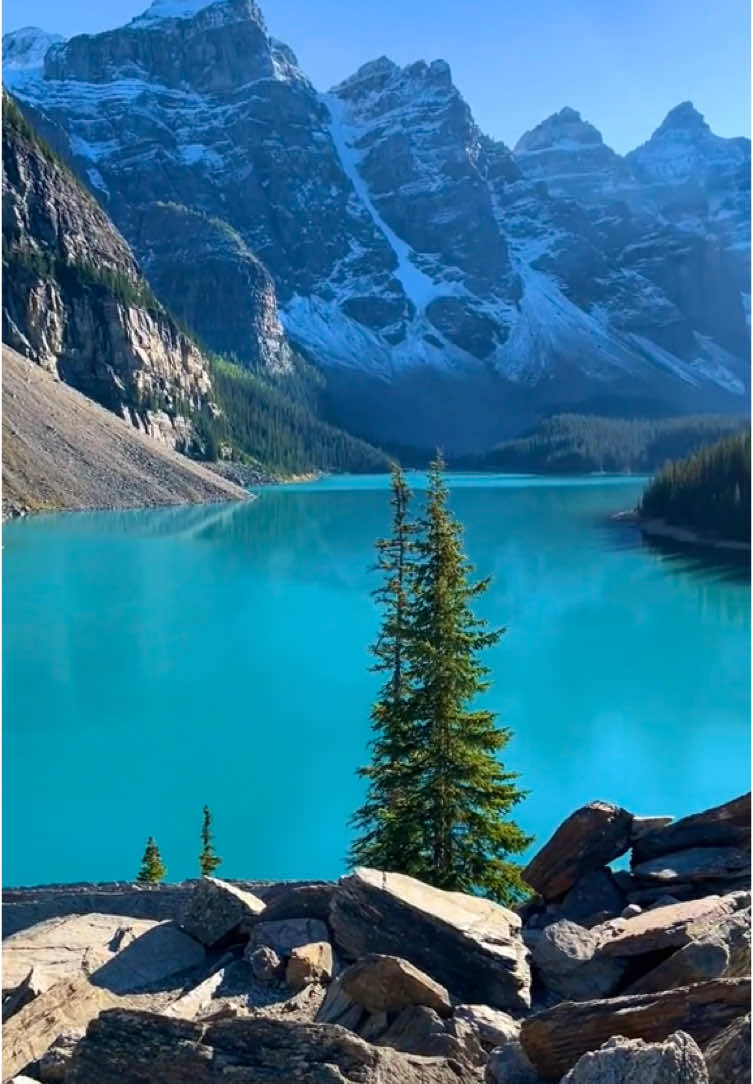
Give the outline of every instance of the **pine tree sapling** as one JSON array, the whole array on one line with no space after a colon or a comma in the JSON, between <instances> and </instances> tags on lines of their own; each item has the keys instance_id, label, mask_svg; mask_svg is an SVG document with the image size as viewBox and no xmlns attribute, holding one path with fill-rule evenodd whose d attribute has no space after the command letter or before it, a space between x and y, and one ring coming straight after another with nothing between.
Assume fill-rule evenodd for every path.
<instances>
[{"instance_id":1,"label":"pine tree sapling","mask_svg":"<svg viewBox=\"0 0 753 1084\"><path fill-rule=\"evenodd\" d=\"M137 882L143 884L156 884L164 880L167 870L163 862L157 845L153 837L149 835L144 854L142 858L142 864L137 877Z\"/></svg>"},{"instance_id":2,"label":"pine tree sapling","mask_svg":"<svg viewBox=\"0 0 753 1084\"><path fill-rule=\"evenodd\" d=\"M211 832L211 814L208 806L206 804L203 809L203 820L201 834L202 848L199 858L200 876L211 876L214 871L221 863L222 859L215 854Z\"/></svg>"}]
</instances>

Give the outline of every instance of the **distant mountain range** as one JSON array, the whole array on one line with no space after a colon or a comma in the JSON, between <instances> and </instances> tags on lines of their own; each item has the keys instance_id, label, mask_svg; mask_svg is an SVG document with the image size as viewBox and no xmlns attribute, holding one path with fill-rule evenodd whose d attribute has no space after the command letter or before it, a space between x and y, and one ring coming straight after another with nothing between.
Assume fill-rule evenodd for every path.
<instances>
[{"instance_id":1,"label":"distant mountain range","mask_svg":"<svg viewBox=\"0 0 753 1084\"><path fill-rule=\"evenodd\" d=\"M157 297L209 348L277 381L296 380L301 357L322 370L326 386L321 405L328 419L376 442L476 452L520 432L541 416L565 409L618 414L744 413L749 383L750 141L717 137L687 101L672 110L646 143L621 158L574 109L565 108L522 136L513 150L481 133L444 60L399 67L384 57L369 63L327 94L316 92L287 46L268 36L260 10L249 0L160 0L121 29L63 40L29 28L4 36L4 80L36 127L89 188L131 246Z\"/></svg>"}]
</instances>

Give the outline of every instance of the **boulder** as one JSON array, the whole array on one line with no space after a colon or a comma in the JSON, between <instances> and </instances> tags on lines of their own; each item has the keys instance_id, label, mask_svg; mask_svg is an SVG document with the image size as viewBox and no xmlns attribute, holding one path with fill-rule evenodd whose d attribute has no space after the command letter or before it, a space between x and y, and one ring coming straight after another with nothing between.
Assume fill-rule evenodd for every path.
<instances>
[{"instance_id":1,"label":"boulder","mask_svg":"<svg viewBox=\"0 0 753 1084\"><path fill-rule=\"evenodd\" d=\"M290 1084L295 1080L319 1084L339 1081L346 1084L469 1084L474 1079L467 1067L453 1060L406 1055L389 1048L372 1046L344 1028L261 1017L222 1020L201 1024L144 1012L108 1011L91 1023L72 1060L66 1084L143 1084L146 1080L165 1084L223 1084L231 1078L249 1084Z\"/></svg>"},{"instance_id":2,"label":"boulder","mask_svg":"<svg viewBox=\"0 0 753 1084\"><path fill-rule=\"evenodd\" d=\"M282 978L285 972L284 964L275 950L264 944L246 953L246 958L250 964L255 978L260 982L269 985L276 985Z\"/></svg>"},{"instance_id":3,"label":"boulder","mask_svg":"<svg viewBox=\"0 0 753 1084\"><path fill-rule=\"evenodd\" d=\"M94 986L85 978L64 980L46 990L12 1017L3 1027L3 1077L12 1076L39 1059L60 1035L84 1027L103 1010L122 1004L122 1000L108 990Z\"/></svg>"},{"instance_id":4,"label":"boulder","mask_svg":"<svg viewBox=\"0 0 753 1084\"><path fill-rule=\"evenodd\" d=\"M688 985L722 977L742 977L750 973L751 956L750 947L750 911L733 913L718 920L694 923L687 930L693 939L631 985L625 993L644 993Z\"/></svg>"},{"instance_id":5,"label":"boulder","mask_svg":"<svg viewBox=\"0 0 753 1084\"><path fill-rule=\"evenodd\" d=\"M90 975L90 980L94 985L104 987L116 993L134 992L170 977L197 967L205 961L205 949L201 944L182 930L176 923L170 921L157 924L133 940L110 960Z\"/></svg>"},{"instance_id":6,"label":"boulder","mask_svg":"<svg viewBox=\"0 0 753 1084\"><path fill-rule=\"evenodd\" d=\"M387 1030L389 1026L389 1019L386 1013L382 1012L380 1013L368 1014L358 1028L358 1034L365 1040L372 1043L377 1041Z\"/></svg>"},{"instance_id":7,"label":"boulder","mask_svg":"<svg viewBox=\"0 0 753 1084\"><path fill-rule=\"evenodd\" d=\"M750 792L724 804L685 818L644 834L634 841L633 860L636 865L648 860L688 848L709 847L735 847L750 851L751 827L751 796Z\"/></svg>"},{"instance_id":8,"label":"boulder","mask_svg":"<svg viewBox=\"0 0 753 1084\"><path fill-rule=\"evenodd\" d=\"M222 986L225 979L225 968L218 968L214 973L183 994L169 1005L165 1011L166 1015L182 1019L194 1020L211 1009L213 1000Z\"/></svg>"},{"instance_id":9,"label":"boulder","mask_svg":"<svg viewBox=\"0 0 753 1084\"><path fill-rule=\"evenodd\" d=\"M485 1059L482 1048L470 1029L459 1037L448 1031L447 1025L435 1011L425 1006L412 1005L404 1008L375 1042L380 1046L386 1046L402 1052L429 1057L449 1057L473 1065L481 1064Z\"/></svg>"},{"instance_id":10,"label":"boulder","mask_svg":"<svg viewBox=\"0 0 753 1084\"><path fill-rule=\"evenodd\" d=\"M485 1084L543 1084L543 1080L533 1066L526 1055L519 1041L513 1040L491 1052L487 1062L485 1074Z\"/></svg>"},{"instance_id":11,"label":"boulder","mask_svg":"<svg viewBox=\"0 0 753 1084\"><path fill-rule=\"evenodd\" d=\"M727 898L714 895L698 900L693 900L656 908L625 919L620 918L603 924L593 931L599 938L599 954L611 956L632 956L669 948L679 948L693 940L693 924L700 921L718 920L733 912L734 904Z\"/></svg>"},{"instance_id":12,"label":"boulder","mask_svg":"<svg viewBox=\"0 0 753 1084\"><path fill-rule=\"evenodd\" d=\"M632 814L610 803L595 801L577 810L564 821L545 845L534 857L522 873L525 882L547 901L555 901L561 898L585 875L597 871L629 849L632 820Z\"/></svg>"},{"instance_id":13,"label":"boulder","mask_svg":"<svg viewBox=\"0 0 753 1084\"><path fill-rule=\"evenodd\" d=\"M327 921L331 902L335 889L335 884L322 882L304 885L291 885L277 892L267 904L264 915L264 921L275 921L287 919L312 918Z\"/></svg>"},{"instance_id":14,"label":"boulder","mask_svg":"<svg viewBox=\"0 0 753 1084\"><path fill-rule=\"evenodd\" d=\"M698 985L649 994L625 996L589 1002L564 1002L524 1019L521 1028L521 1043L529 1059L542 1076L559 1080L586 1052L598 1050L608 1039L618 1036L643 1039L648 1042L663 1042L673 1031L685 1031L701 1046L749 1009L750 983L748 979L719 979Z\"/></svg>"},{"instance_id":15,"label":"boulder","mask_svg":"<svg viewBox=\"0 0 753 1084\"><path fill-rule=\"evenodd\" d=\"M530 975L525 947L520 936L521 920L515 913L486 899L438 889L401 874L360 869L340 880L333 898L330 919L336 945L347 959L356 959L369 953L384 953L403 957L430 974L461 999L482 1002L501 1009L522 1009L530 1006Z\"/></svg>"},{"instance_id":16,"label":"boulder","mask_svg":"<svg viewBox=\"0 0 753 1084\"><path fill-rule=\"evenodd\" d=\"M694 1039L679 1030L660 1043L645 1043L642 1039L611 1038L597 1051L585 1053L562 1080L560 1084L634 1084L638 1081L642 1084L707 1084L708 1078L703 1056Z\"/></svg>"},{"instance_id":17,"label":"boulder","mask_svg":"<svg viewBox=\"0 0 753 1084\"><path fill-rule=\"evenodd\" d=\"M125 918L111 915L94 913L51 918L10 936L2 942L2 975L3 989L16 988L27 978L31 965L34 967L34 986L40 992L48 989L57 982L90 974L109 961L137 938L155 927L156 923L150 920Z\"/></svg>"},{"instance_id":18,"label":"boulder","mask_svg":"<svg viewBox=\"0 0 753 1084\"><path fill-rule=\"evenodd\" d=\"M328 982L332 977L334 965L334 960L331 944L327 941L321 941L295 947L292 951L286 968L286 983L295 990L301 989L313 982Z\"/></svg>"},{"instance_id":19,"label":"boulder","mask_svg":"<svg viewBox=\"0 0 753 1084\"><path fill-rule=\"evenodd\" d=\"M47 988L45 980L40 981L36 975L34 967L31 967L22 981L15 987L3 992L2 1001L2 1018L3 1024L7 1020Z\"/></svg>"},{"instance_id":20,"label":"boulder","mask_svg":"<svg viewBox=\"0 0 753 1084\"><path fill-rule=\"evenodd\" d=\"M357 1030L364 1021L365 1011L361 1005L353 1001L342 989L341 976L337 976L329 985L324 999L316 1016L316 1023L337 1024L351 1030Z\"/></svg>"},{"instance_id":21,"label":"boulder","mask_svg":"<svg viewBox=\"0 0 753 1084\"><path fill-rule=\"evenodd\" d=\"M71 1031L65 1032L58 1036L52 1044L35 1065L35 1071L41 1084L63 1084L69 1063L77 1044L85 1033L85 1028L81 1027Z\"/></svg>"},{"instance_id":22,"label":"boulder","mask_svg":"<svg viewBox=\"0 0 753 1084\"><path fill-rule=\"evenodd\" d=\"M294 948L313 943L329 941L329 931L325 923L317 919L303 918L299 919L286 919L269 922L265 920L255 923L246 951L246 959L260 946L266 946L272 949L281 957L288 957Z\"/></svg>"},{"instance_id":23,"label":"boulder","mask_svg":"<svg viewBox=\"0 0 753 1084\"><path fill-rule=\"evenodd\" d=\"M235 934L242 923L255 920L264 909L264 902L251 893L240 889L222 880L209 877L201 877L187 902L181 918L181 925L187 933L208 947L213 947L230 938Z\"/></svg>"},{"instance_id":24,"label":"boulder","mask_svg":"<svg viewBox=\"0 0 753 1084\"><path fill-rule=\"evenodd\" d=\"M703 1051L708 1073L709 1084L751 1084L751 1035L750 1012L735 1020L725 1029L708 1043Z\"/></svg>"},{"instance_id":25,"label":"boulder","mask_svg":"<svg viewBox=\"0 0 753 1084\"><path fill-rule=\"evenodd\" d=\"M750 868L750 853L735 847L699 847L674 852L644 861L632 867L632 873L640 881L661 884L664 889L672 890L674 884L688 885L701 881L719 881L739 879Z\"/></svg>"},{"instance_id":26,"label":"boulder","mask_svg":"<svg viewBox=\"0 0 753 1084\"><path fill-rule=\"evenodd\" d=\"M451 1002L447 989L405 959L388 955L370 954L349 967L340 976L340 986L345 995L371 1013L384 1012L399 1012L406 1007L416 1005L429 1007L444 1017L451 1014Z\"/></svg>"},{"instance_id":27,"label":"boulder","mask_svg":"<svg viewBox=\"0 0 753 1084\"><path fill-rule=\"evenodd\" d=\"M461 1020L469 1024L477 1033L482 1044L487 1047L492 1048L501 1046L508 1042L517 1040L520 1029L520 1023L505 1012L481 1004L465 1004L454 1007L453 1020Z\"/></svg>"},{"instance_id":28,"label":"boulder","mask_svg":"<svg viewBox=\"0 0 753 1084\"><path fill-rule=\"evenodd\" d=\"M596 956L600 940L594 933L567 920L563 919L546 927L536 939L532 953L533 969L547 989L565 999L586 1000L608 996L618 987L626 968L625 962L613 958Z\"/></svg>"},{"instance_id":29,"label":"boulder","mask_svg":"<svg viewBox=\"0 0 753 1084\"><path fill-rule=\"evenodd\" d=\"M674 816L660 816L634 816L631 827L631 844L651 833L660 830L673 822Z\"/></svg>"},{"instance_id":30,"label":"boulder","mask_svg":"<svg viewBox=\"0 0 753 1084\"><path fill-rule=\"evenodd\" d=\"M620 914L625 907L625 897L610 870L600 869L587 874L580 878L565 896L560 905L560 916L582 926L589 927Z\"/></svg>"}]
</instances>

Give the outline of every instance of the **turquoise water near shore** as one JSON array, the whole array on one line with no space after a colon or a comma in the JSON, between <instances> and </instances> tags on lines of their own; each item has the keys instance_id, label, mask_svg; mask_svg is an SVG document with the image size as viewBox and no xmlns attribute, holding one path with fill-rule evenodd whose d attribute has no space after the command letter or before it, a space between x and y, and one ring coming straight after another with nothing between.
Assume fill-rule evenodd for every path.
<instances>
[{"instance_id":1,"label":"turquoise water near shore","mask_svg":"<svg viewBox=\"0 0 753 1084\"><path fill-rule=\"evenodd\" d=\"M333 877L343 872L350 816L362 793L355 771L366 755L369 707L378 686L367 651L379 618L371 600L373 540L389 527L385 478L334 477L315 483L261 490L254 503L42 516L5 526L3 614L3 882L7 885L135 877L147 834L156 836L172 880L195 875L202 805L212 807L221 875L252 878ZM509 631L487 656L495 684L486 699L515 734L504 755L531 793L515 815L541 842L574 807L595 797L620 802L639 813L681 815L730 798L748 788L750 585L746 569L697 552L648 546L635 528L608 522L609 514L634 506L642 481L612 477L550 478L463 475L452 478L452 508L466 526L467 549L480 574L495 576L479 610Z\"/></svg>"}]
</instances>

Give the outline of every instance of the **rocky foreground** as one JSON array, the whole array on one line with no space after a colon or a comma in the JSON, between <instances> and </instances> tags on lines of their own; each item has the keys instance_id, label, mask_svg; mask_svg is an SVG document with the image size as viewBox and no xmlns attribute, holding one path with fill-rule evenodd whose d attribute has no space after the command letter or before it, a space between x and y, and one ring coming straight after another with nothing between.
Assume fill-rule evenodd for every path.
<instances>
[{"instance_id":1,"label":"rocky foreground","mask_svg":"<svg viewBox=\"0 0 753 1084\"><path fill-rule=\"evenodd\" d=\"M668 817L639 817L606 802L593 802L572 814L531 861L525 877L537 895L517 913L481 898L441 891L402 875L362 868L332 883L269 884L231 883L212 878L173 886L54 886L5 892L3 959L3 1081L77 1084L289 1084L471 1084L750 1084L750 794L676 822ZM630 867L612 872L609 864L630 851Z\"/></svg>"}]
</instances>

